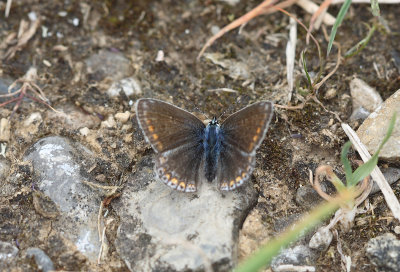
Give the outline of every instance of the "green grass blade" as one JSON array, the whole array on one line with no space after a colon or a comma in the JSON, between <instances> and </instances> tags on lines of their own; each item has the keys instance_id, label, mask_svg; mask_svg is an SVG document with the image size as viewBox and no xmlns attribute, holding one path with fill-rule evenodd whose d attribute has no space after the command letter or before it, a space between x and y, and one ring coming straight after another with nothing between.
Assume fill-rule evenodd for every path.
<instances>
[{"instance_id":1,"label":"green grass blade","mask_svg":"<svg viewBox=\"0 0 400 272\"><path fill-rule=\"evenodd\" d=\"M351 2L351 0L346 0L343 4L340 10L336 20L332 29L328 45L327 55L329 55L330 52L332 47L333 42L335 38L336 34L338 28L342 22L350 6Z\"/></svg>"},{"instance_id":2,"label":"green grass blade","mask_svg":"<svg viewBox=\"0 0 400 272\"><path fill-rule=\"evenodd\" d=\"M302 51L301 58L303 66L304 71L306 75L307 80L309 85L310 90L312 91L312 84L311 79L308 72L306 63L305 58L305 51Z\"/></svg>"},{"instance_id":3,"label":"green grass blade","mask_svg":"<svg viewBox=\"0 0 400 272\"><path fill-rule=\"evenodd\" d=\"M234 271L237 272L252 272L258 271L268 265L269 265L273 257L277 255L280 251L282 249L298 239L302 235L314 227L337 210L339 204L332 202L329 202L322 204L311 211L311 213L306 216L300 221L290 228L290 230L283 233L276 238L266 244L260 248L257 252L252 255L245 261L238 266Z\"/></svg>"},{"instance_id":4,"label":"green grass blade","mask_svg":"<svg viewBox=\"0 0 400 272\"><path fill-rule=\"evenodd\" d=\"M372 14L377 17L380 16L380 11L379 7L378 0L371 0L371 2Z\"/></svg>"},{"instance_id":5,"label":"green grass blade","mask_svg":"<svg viewBox=\"0 0 400 272\"><path fill-rule=\"evenodd\" d=\"M383 146L389 139L393 131L395 125L396 119L396 113L394 113L392 117L389 125L388 130L383 140L375 153L367 162L356 169L351 178L349 181L349 185L353 186L370 174L378 162L378 156Z\"/></svg>"},{"instance_id":6,"label":"green grass blade","mask_svg":"<svg viewBox=\"0 0 400 272\"><path fill-rule=\"evenodd\" d=\"M352 168L347 156L350 148L352 144L350 143L352 142L345 142L347 143L343 146L341 154L341 161L343 165L345 172L347 182L349 180L351 180L352 172Z\"/></svg>"},{"instance_id":7,"label":"green grass blade","mask_svg":"<svg viewBox=\"0 0 400 272\"><path fill-rule=\"evenodd\" d=\"M345 53L344 57L347 58L354 56L361 52L369 42L372 36L376 29L377 28L375 24L374 24L372 28L371 27L366 37L360 41L358 43Z\"/></svg>"}]
</instances>

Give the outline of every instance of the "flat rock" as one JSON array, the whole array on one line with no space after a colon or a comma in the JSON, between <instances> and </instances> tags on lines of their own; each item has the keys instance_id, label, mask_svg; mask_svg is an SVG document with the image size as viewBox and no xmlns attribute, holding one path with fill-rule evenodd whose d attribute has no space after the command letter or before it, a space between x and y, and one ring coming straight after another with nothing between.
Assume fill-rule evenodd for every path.
<instances>
[{"instance_id":1,"label":"flat rock","mask_svg":"<svg viewBox=\"0 0 400 272\"><path fill-rule=\"evenodd\" d=\"M239 228L248 210L256 201L256 193L251 183L233 192L222 194L214 183L201 183L196 194L184 193L173 190L155 179L150 157L141 162L136 172L128 181L121 198L112 205L120 217L122 223L119 227L115 245L119 254L131 271L187 271L203 269L211 266L218 271L229 271L237 263L237 244Z\"/></svg>"},{"instance_id":2,"label":"flat rock","mask_svg":"<svg viewBox=\"0 0 400 272\"><path fill-rule=\"evenodd\" d=\"M367 255L373 264L374 263L376 266L376 271L382 271L391 272L400 271L400 240L397 239L396 236L390 233L387 233L374 238L373 238L368 242L366 250Z\"/></svg>"},{"instance_id":3,"label":"flat rock","mask_svg":"<svg viewBox=\"0 0 400 272\"><path fill-rule=\"evenodd\" d=\"M63 137L54 136L41 139L30 148L25 156L25 161L31 161L37 178L35 186L53 201L61 213L53 223L52 228L62 234L62 236L71 241L82 254L92 261L96 261L99 253L100 245L97 229L97 215L101 199L97 193L89 187L80 182L86 179L80 175L80 170L84 165L85 159L92 155L89 151L79 144L74 143ZM44 213L46 213L46 207L43 207ZM36 211L40 208L35 207Z\"/></svg>"},{"instance_id":4,"label":"flat rock","mask_svg":"<svg viewBox=\"0 0 400 272\"><path fill-rule=\"evenodd\" d=\"M379 145L382 141L387 132L390 120L395 112L397 112L397 117L395 126L392 135L381 151L378 157L388 160L395 160L400 158L400 90L397 90L394 94L387 99L383 104L364 121L357 131L357 133L363 143L367 146L368 150L371 154L375 153Z\"/></svg>"}]
</instances>

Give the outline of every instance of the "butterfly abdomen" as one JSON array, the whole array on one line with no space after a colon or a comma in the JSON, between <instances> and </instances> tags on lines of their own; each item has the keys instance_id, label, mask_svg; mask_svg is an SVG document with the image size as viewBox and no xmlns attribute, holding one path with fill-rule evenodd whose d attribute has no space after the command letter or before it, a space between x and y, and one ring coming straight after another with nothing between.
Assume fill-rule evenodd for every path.
<instances>
[{"instance_id":1,"label":"butterfly abdomen","mask_svg":"<svg viewBox=\"0 0 400 272\"><path fill-rule=\"evenodd\" d=\"M204 138L203 144L205 153L205 165L204 163L205 171L205 176L208 181L211 182L213 181L216 175L217 169L218 160L220 152L221 146L221 132L220 127L214 118L207 126L205 129Z\"/></svg>"}]
</instances>

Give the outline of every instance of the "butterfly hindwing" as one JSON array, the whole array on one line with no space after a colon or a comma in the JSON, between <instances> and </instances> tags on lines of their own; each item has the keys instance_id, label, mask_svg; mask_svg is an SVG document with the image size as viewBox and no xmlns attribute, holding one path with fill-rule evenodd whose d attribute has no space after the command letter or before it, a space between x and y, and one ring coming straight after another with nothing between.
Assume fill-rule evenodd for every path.
<instances>
[{"instance_id":1,"label":"butterfly hindwing","mask_svg":"<svg viewBox=\"0 0 400 272\"><path fill-rule=\"evenodd\" d=\"M220 190L232 190L240 186L250 177L255 165L255 152L263 140L267 131L273 112L273 106L271 102L263 101L251 105L229 116L221 125L222 137L221 144L222 146L219 161L219 174Z\"/></svg>"},{"instance_id":2,"label":"butterfly hindwing","mask_svg":"<svg viewBox=\"0 0 400 272\"><path fill-rule=\"evenodd\" d=\"M151 99L139 99L136 103L136 112L138 121L147 141L151 144L156 153L155 171L158 178L163 182L173 188L181 191L192 192L196 191L196 187L199 170L204 151L202 142L205 125L195 116L183 110L168 103L162 101Z\"/></svg>"}]
</instances>

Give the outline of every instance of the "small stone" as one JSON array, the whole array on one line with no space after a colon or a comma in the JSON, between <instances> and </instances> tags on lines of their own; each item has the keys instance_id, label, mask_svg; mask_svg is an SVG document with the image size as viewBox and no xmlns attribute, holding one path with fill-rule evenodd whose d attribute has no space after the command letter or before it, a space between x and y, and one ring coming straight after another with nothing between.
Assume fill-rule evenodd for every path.
<instances>
[{"instance_id":1,"label":"small stone","mask_svg":"<svg viewBox=\"0 0 400 272\"><path fill-rule=\"evenodd\" d=\"M271 263L271 267L273 271L281 271L280 266L290 265L297 266L312 266L317 258L317 255L308 247L304 245L299 245L292 248L283 249L279 255L274 258Z\"/></svg>"},{"instance_id":2,"label":"small stone","mask_svg":"<svg viewBox=\"0 0 400 272\"><path fill-rule=\"evenodd\" d=\"M24 121L24 126L29 126L36 123L41 123L42 121L42 117L40 113L39 112L35 112L31 114L30 113L29 117L27 117Z\"/></svg>"},{"instance_id":3,"label":"small stone","mask_svg":"<svg viewBox=\"0 0 400 272\"><path fill-rule=\"evenodd\" d=\"M381 169L382 172L389 185L391 185L396 182L400 179L400 170L399 168L389 167L387 168L385 168ZM377 185L375 181L371 190L370 194L374 194L380 191L380 189L378 185Z\"/></svg>"},{"instance_id":4,"label":"small stone","mask_svg":"<svg viewBox=\"0 0 400 272\"><path fill-rule=\"evenodd\" d=\"M394 228L394 232L399 235L400 233L400 226L397 226Z\"/></svg>"},{"instance_id":5,"label":"small stone","mask_svg":"<svg viewBox=\"0 0 400 272\"><path fill-rule=\"evenodd\" d=\"M396 236L390 233L387 233L374 238L373 238L368 242L366 250L367 255L371 261L376 267L377 272L378 271L395 272L400 271L400 241L396 237Z\"/></svg>"},{"instance_id":6,"label":"small stone","mask_svg":"<svg viewBox=\"0 0 400 272\"><path fill-rule=\"evenodd\" d=\"M10 124L8 119L4 118L3 117L0 121L0 141L4 142L8 142L10 140L11 132Z\"/></svg>"},{"instance_id":7,"label":"small stone","mask_svg":"<svg viewBox=\"0 0 400 272\"><path fill-rule=\"evenodd\" d=\"M46 272L55 270L54 267L54 265L52 261L47 255L44 251L38 248L28 248L26 252L27 257L34 257L34 258L39 270Z\"/></svg>"},{"instance_id":8,"label":"small stone","mask_svg":"<svg viewBox=\"0 0 400 272\"><path fill-rule=\"evenodd\" d=\"M10 164L9 161L3 158L0 158L0 184L5 180L9 173L10 168Z\"/></svg>"},{"instance_id":9,"label":"small stone","mask_svg":"<svg viewBox=\"0 0 400 272\"><path fill-rule=\"evenodd\" d=\"M329 229L325 227L320 227L317 231L311 238L309 242L309 246L311 249L315 249L320 251L324 251L328 248L331 243L333 238L333 234L332 233Z\"/></svg>"},{"instance_id":10,"label":"small stone","mask_svg":"<svg viewBox=\"0 0 400 272\"><path fill-rule=\"evenodd\" d=\"M112 128L116 127L116 123L114 117L110 115L107 119L107 120L101 122L101 128Z\"/></svg>"},{"instance_id":11,"label":"small stone","mask_svg":"<svg viewBox=\"0 0 400 272\"><path fill-rule=\"evenodd\" d=\"M362 107L360 107L358 108L353 110L353 111L350 117L350 120L365 120L370 114L371 113Z\"/></svg>"},{"instance_id":12,"label":"small stone","mask_svg":"<svg viewBox=\"0 0 400 272\"><path fill-rule=\"evenodd\" d=\"M114 82L108 90L107 93L110 97L114 97L119 95L121 91L128 97L134 95L138 95L142 94L142 90L140 84L138 80L132 77L128 78L124 78L117 82Z\"/></svg>"},{"instance_id":13,"label":"small stone","mask_svg":"<svg viewBox=\"0 0 400 272\"><path fill-rule=\"evenodd\" d=\"M164 61L164 52L163 50L159 50L157 53L157 55L155 59L156 62L159 62Z\"/></svg>"},{"instance_id":14,"label":"small stone","mask_svg":"<svg viewBox=\"0 0 400 272\"><path fill-rule=\"evenodd\" d=\"M11 262L18 252L19 251L18 248L7 242L0 241L0 263L3 262Z\"/></svg>"},{"instance_id":15,"label":"small stone","mask_svg":"<svg viewBox=\"0 0 400 272\"><path fill-rule=\"evenodd\" d=\"M382 102L382 99L380 95L374 88L370 87L367 83L360 79L354 78L350 83L350 90L352 98L353 110L362 107L370 112L374 111L379 107Z\"/></svg>"},{"instance_id":16,"label":"small stone","mask_svg":"<svg viewBox=\"0 0 400 272\"><path fill-rule=\"evenodd\" d=\"M90 133L90 129L86 127L82 128L79 130L79 131L82 136L86 136Z\"/></svg>"},{"instance_id":17,"label":"small stone","mask_svg":"<svg viewBox=\"0 0 400 272\"><path fill-rule=\"evenodd\" d=\"M118 52L104 50L100 50L97 54L94 54L88 58L85 62L87 67L87 71L91 76L94 80L100 81L105 78L109 78L113 81L118 81L132 74L132 69L131 65L130 60L125 57L122 53Z\"/></svg>"},{"instance_id":18,"label":"small stone","mask_svg":"<svg viewBox=\"0 0 400 272\"><path fill-rule=\"evenodd\" d=\"M324 98L328 100L334 98L337 94L337 90L335 88L331 88L328 90L327 91L324 96Z\"/></svg>"},{"instance_id":19,"label":"small stone","mask_svg":"<svg viewBox=\"0 0 400 272\"><path fill-rule=\"evenodd\" d=\"M126 123L129 119L130 115L130 112L128 111L123 112L125 113L120 112L115 114L115 119L120 122L122 123Z\"/></svg>"},{"instance_id":20,"label":"small stone","mask_svg":"<svg viewBox=\"0 0 400 272\"><path fill-rule=\"evenodd\" d=\"M296 199L296 203L308 209L310 209L316 206L323 200L315 190L310 186L306 185L307 186L302 186L297 189L296 196L295 201Z\"/></svg>"},{"instance_id":21,"label":"small stone","mask_svg":"<svg viewBox=\"0 0 400 272\"><path fill-rule=\"evenodd\" d=\"M387 99L381 106L364 121L357 131L357 133L360 139L366 146L368 150L371 154L374 154L385 136L389 126L389 122L395 112L397 112L398 117L391 136L388 141L383 147L379 155L380 158L388 160L398 160L400 157L400 122L399 118L400 114L400 90L397 90L394 94Z\"/></svg>"}]
</instances>

